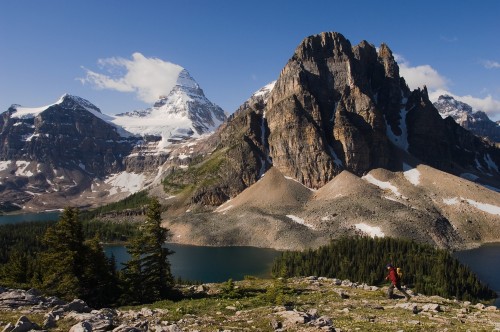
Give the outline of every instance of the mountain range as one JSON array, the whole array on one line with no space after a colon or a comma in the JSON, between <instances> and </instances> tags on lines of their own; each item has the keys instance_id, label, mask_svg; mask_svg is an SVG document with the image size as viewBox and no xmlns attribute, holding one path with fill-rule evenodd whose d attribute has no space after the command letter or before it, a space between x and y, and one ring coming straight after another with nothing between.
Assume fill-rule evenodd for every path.
<instances>
[{"instance_id":1,"label":"mountain range","mask_svg":"<svg viewBox=\"0 0 500 332\"><path fill-rule=\"evenodd\" d=\"M174 234L174 241L193 244L266 246L284 249L310 247L326 243L330 238L349 234L406 237L444 247L461 248L484 242L500 240L500 189L500 149L494 145L495 138L484 139L456 123L453 115L464 111L476 120L475 113L445 95L434 105L429 99L426 88L411 91L402 77L391 50L384 43L377 48L365 40L354 47L341 33L327 32L305 38L296 49L276 80L253 95L227 119L223 111L205 98L203 92L186 70L182 71L173 90L148 109L111 116L103 115L97 107L80 98L67 95L53 105L37 109L27 109L15 105L3 114L0 124L1 154L0 174L1 178L0 196L5 209L19 206L36 211L68 205L93 206L117 200L144 188L160 198L169 212L164 221ZM479 136L489 136L490 132L480 131Z\"/></svg>"},{"instance_id":2,"label":"mountain range","mask_svg":"<svg viewBox=\"0 0 500 332\"><path fill-rule=\"evenodd\" d=\"M189 139L195 139L214 130L225 120L226 116L222 109L208 100L199 86L186 70L182 70L178 76L177 83L167 96L160 96L158 101L149 109L111 116L103 114L99 108L83 98L66 94L53 104L35 108L28 108L13 104L0 118L0 138L1 142L0 159L0 206L7 211L21 208L34 211L60 208L67 205L90 206L118 200L142 189L152 182L158 174L158 168L169 158L171 147Z\"/></svg>"}]
</instances>

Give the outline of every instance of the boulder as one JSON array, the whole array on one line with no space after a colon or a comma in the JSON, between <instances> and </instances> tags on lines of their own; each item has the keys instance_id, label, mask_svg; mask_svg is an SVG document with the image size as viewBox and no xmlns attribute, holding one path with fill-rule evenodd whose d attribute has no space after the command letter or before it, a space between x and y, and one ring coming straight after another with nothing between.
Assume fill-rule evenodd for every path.
<instances>
[{"instance_id":1,"label":"boulder","mask_svg":"<svg viewBox=\"0 0 500 332\"><path fill-rule=\"evenodd\" d=\"M426 311L438 312L442 311L442 310L439 304L431 303L430 303L422 306L422 311L428 312Z\"/></svg>"},{"instance_id":2,"label":"boulder","mask_svg":"<svg viewBox=\"0 0 500 332\"><path fill-rule=\"evenodd\" d=\"M47 315L46 313L46 317L43 324L43 328L46 329L54 328L56 325L56 318L52 313L48 313Z\"/></svg>"},{"instance_id":3,"label":"boulder","mask_svg":"<svg viewBox=\"0 0 500 332\"><path fill-rule=\"evenodd\" d=\"M276 313L284 320L283 325L286 326L301 324L304 324L310 321L310 318L308 314L303 312L295 311L283 311Z\"/></svg>"},{"instance_id":4,"label":"boulder","mask_svg":"<svg viewBox=\"0 0 500 332\"><path fill-rule=\"evenodd\" d=\"M82 322L80 322L74 325L70 328L69 332L93 332L91 324L85 321Z\"/></svg>"},{"instance_id":5,"label":"boulder","mask_svg":"<svg viewBox=\"0 0 500 332\"><path fill-rule=\"evenodd\" d=\"M113 329L112 332L142 332L142 330L136 327L128 326L124 324L121 325Z\"/></svg>"},{"instance_id":6,"label":"boulder","mask_svg":"<svg viewBox=\"0 0 500 332\"><path fill-rule=\"evenodd\" d=\"M40 330L40 328L37 324L32 322L25 316L21 316L16 323L12 329L6 331L13 332L25 332L33 330Z\"/></svg>"}]
</instances>

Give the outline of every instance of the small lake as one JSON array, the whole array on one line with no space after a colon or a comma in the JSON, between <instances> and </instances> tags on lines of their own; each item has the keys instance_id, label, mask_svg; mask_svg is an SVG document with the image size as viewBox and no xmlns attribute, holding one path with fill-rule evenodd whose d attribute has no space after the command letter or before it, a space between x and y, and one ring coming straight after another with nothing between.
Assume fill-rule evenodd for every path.
<instances>
[{"instance_id":1,"label":"small lake","mask_svg":"<svg viewBox=\"0 0 500 332\"><path fill-rule=\"evenodd\" d=\"M490 288L496 292L498 296L494 304L500 309L500 243L483 244L481 247L474 249L456 252L454 255L460 262L468 266L479 278L483 283L488 284Z\"/></svg>"},{"instance_id":2,"label":"small lake","mask_svg":"<svg viewBox=\"0 0 500 332\"><path fill-rule=\"evenodd\" d=\"M8 224L12 224L24 222L41 221L39 222L49 221L53 221L58 220L61 213L60 211L53 211L49 212L39 213L17 214L5 215L0 215L0 225Z\"/></svg>"},{"instance_id":3,"label":"small lake","mask_svg":"<svg viewBox=\"0 0 500 332\"><path fill-rule=\"evenodd\" d=\"M242 280L247 275L263 278L270 277L270 271L274 260L280 253L279 251L272 249L243 246L237 247L219 247L197 246L176 244L170 243L165 246L176 253L168 257L171 264L171 271L175 278L180 277L185 280L196 281L200 281L206 283L227 281L230 277L234 280ZM128 254L125 247L120 245L107 245L104 250L108 256L114 255L119 268L122 262L128 261L130 256Z\"/></svg>"},{"instance_id":4,"label":"small lake","mask_svg":"<svg viewBox=\"0 0 500 332\"><path fill-rule=\"evenodd\" d=\"M169 257L172 271L175 277L180 277L187 280L206 282L218 282L227 281L230 277L234 280L241 280L246 275L261 277L269 277L273 260L279 255L279 251L271 249L251 247L217 247L195 246L175 244L167 244L168 248L177 252ZM500 243L492 243L470 250L456 252L452 254L462 263L466 265L486 284L500 295ZM60 215L60 211L50 211L52 212L24 214L0 215L0 225L34 221L40 222L57 220ZM104 247L108 256L114 255L119 268L121 263L128 261L129 257L124 246L118 245L109 245ZM500 308L500 297L495 300L495 305Z\"/></svg>"}]
</instances>

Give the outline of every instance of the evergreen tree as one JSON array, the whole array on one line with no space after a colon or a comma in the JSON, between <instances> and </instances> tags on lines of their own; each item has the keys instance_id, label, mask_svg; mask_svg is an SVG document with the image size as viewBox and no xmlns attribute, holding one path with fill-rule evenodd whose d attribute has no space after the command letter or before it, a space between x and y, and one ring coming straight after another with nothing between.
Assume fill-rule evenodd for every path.
<instances>
[{"instance_id":1,"label":"evergreen tree","mask_svg":"<svg viewBox=\"0 0 500 332\"><path fill-rule=\"evenodd\" d=\"M45 250L41 252L39 267L41 267L40 276L34 276L34 280L40 279L40 287L48 293L70 300L80 297L92 306L100 307L114 302L117 295L117 281L112 266L107 259L97 237L85 242L81 224L78 219L78 209L72 208L67 208L63 212L58 222L45 233L43 240Z\"/></svg>"},{"instance_id":2,"label":"evergreen tree","mask_svg":"<svg viewBox=\"0 0 500 332\"><path fill-rule=\"evenodd\" d=\"M85 242L85 264L84 273L81 279L83 295L82 296L88 303L94 306L101 307L115 302L119 294L118 280L113 262L107 258L97 235L95 237Z\"/></svg>"},{"instance_id":3,"label":"evergreen tree","mask_svg":"<svg viewBox=\"0 0 500 332\"><path fill-rule=\"evenodd\" d=\"M49 228L45 234L43 240L46 250L41 253L40 264L44 267L42 278L41 288L50 293L69 300L79 297L82 293L80 278L83 274L84 266L84 240L81 225L78 221L78 210L73 208L67 208L63 212L58 222L54 226Z\"/></svg>"},{"instance_id":4,"label":"evergreen tree","mask_svg":"<svg viewBox=\"0 0 500 332\"><path fill-rule=\"evenodd\" d=\"M140 302L149 302L166 298L173 285L173 278L171 274L168 255L174 253L163 247L165 242L170 236L169 230L161 227L161 205L157 199L152 199L148 207L145 222L141 225L139 234L126 249L131 256L131 260L125 264L123 275L129 291L128 297Z\"/></svg>"},{"instance_id":5,"label":"evergreen tree","mask_svg":"<svg viewBox=\"0 0 500 332\"><path fill-rule=\"evenodd\" d=\"M284 270L287 276L304 276L313 275L345 279L372 284L384 284L386 275L385 264L390 263L403 269L404 273L404 283L417 292L430 295L455 296L460 300L467 300L490 299L495 297L495 293L486 286L481 284L478 278L465 266L461 264L447 251L434 248L430 246L402 239L384 238L356 237L352 238L341 238L317 249L300 252L284 252L274 261L273 270L274 275L280 275Z\"/></svg>"}]
</instances>

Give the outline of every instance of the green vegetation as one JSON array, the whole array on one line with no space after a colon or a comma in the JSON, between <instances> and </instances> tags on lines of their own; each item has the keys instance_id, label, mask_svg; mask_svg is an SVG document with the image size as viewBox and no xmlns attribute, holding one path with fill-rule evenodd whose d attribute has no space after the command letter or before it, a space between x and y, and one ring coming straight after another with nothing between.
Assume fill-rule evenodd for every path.
<instances>
[{"instance_id":1,"label":"green vegetation","mask_svg":"<svg viewBox=\"0 0 500 332\"><path fill-rule=\"evenodd\" d=\"M276 260L273 266L273 274L284 274L288 276L307 276L312 275L345 279L375 285L384 283L386 272L385 267L388 262L402 268L404 274L403 283L408 285L417 292L429 295L439 295L445 297L455 297L460 300L468 300L472 301L492 299L496 297L495 293L487 287L481 284L479 280L470 270L455 259L448 251L436 249L428 245L418 244L412 241L389 238L381 238L358 237L354 238L343 238L333 241L329 245L321 247L315 250L308 250L301 252L288 251L283 253Z\"/></svg>"},{"instance_id":2,"label":"green vegetation","mask_svg":"<svg viewBox=\"0 0 500 332\"><path fill-rule=\"evenodd\" d=\"M140 303L147 303L166 298L173 286L173 278L170 269L170 265L167 256L174 253L163 246L163 245L170 235L169 231L161 226L161 207L158 199L153 199L149 205L145 223L141 225L140 231L126 249L131 256L131 260L125 264L123 271L123 279L125 286L124 296L127 302L136 301Z\"/></svg>"},{"instance_id":3,"label":"green vegetation","mask_svg":"<svg viewBox=\"0 0 500 332\"><path fill-rule=\"evenodd\" d=\"M163 179L164 190L169 193L176 194L186 191L186 192L190 192L196 188L194 187L206 187L216 182L220 177L219 172L225 161L225 155L226 149L220 149L215 152L208 158L204 160L200 157L193 160L187 169L178 169Z\"/></svg>"},{"instance_id":4,"label":"green vegetation","mask_svg":"<svg viewBox=\"0 0 500 332\"><path fill-rule=\"evenodd\" d=\"M113 263L107 259L97 238L85 241L82 226L78 219L78 209L68 208L63 213L58 222L46 231L43 240L44 250L39 253L39 268L32 283L47 293L58 296L70 301L75 298L82 298L90 304L99 307L113 302L118 292L116 276Z\"/></svg>"},{"instance_id":5,"label":"green vegetation","mask_svg":"<svg viewBox=\"0 0 500 332\"><path fill-rule=\"evenodd\" d=\"M66 208L57 222L34 222L0 226L0 284L7 287L26 288L36 287L49 295L55 295L65 299L81 298L94 307L100 307L125 303L143 303L167 298L173 285L173 281L167 256L172 253L162 246L169 234L168 230L161 227L161 206L157 199L152 199L149 204L145 221L138 231L136 225L93 221L80 222L78 209ZM104 237L109 241L130 240L129 251L133 257L123 272L117 272L114 260L106 258L101 243Z\"/></svg>"},{"instance_id":6,"label":"green vegetation","mask_svg":"<svg viewBox=\"0 0 500 332\"><path fill-rule=\"evenodd\" d=\"M129 196L117 202L111 203L91 210L81 211L80 216L81 220L86 221L98 218L99 216L110 213L118 212L126 210L134 210L140 212L149 204L151 199L148 195L146 191L140 191Z\"/></svg>"}]
</instances>

